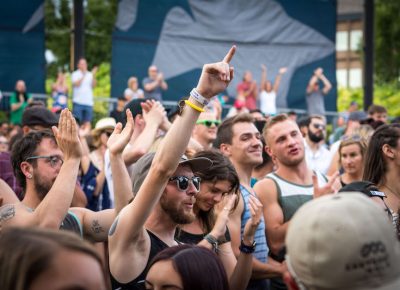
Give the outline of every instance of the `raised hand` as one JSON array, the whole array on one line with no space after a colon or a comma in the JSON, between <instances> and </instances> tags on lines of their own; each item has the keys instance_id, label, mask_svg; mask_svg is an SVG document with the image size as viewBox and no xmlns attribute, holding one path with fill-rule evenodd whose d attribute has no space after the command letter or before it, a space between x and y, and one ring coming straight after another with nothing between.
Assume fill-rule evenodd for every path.
<instances>
[{"instance_id":1,"label":"raised hand","mask_svg":"<svg viewBox=\"0 0 400 290\"><path fill-rule=\"evenodd\" d=\"M260 224L262 212L263 207L260 201L254 196L249 196L249 208L251 215L250 219L246 222L243 233L243 240L247 245L251 245L254 240L254 236L258 226Z\"/></svg>"},{"instance_id":2,"label":"raised hand","mask_svg":"<svg viewBox=\"0 0 400 290\"><path fill-rule=\"evenodd\" d=\"M236 50L236 46L232 46L231 48L222 61L220 62L209 64L204 64L201 75L196 90L203 96L208 99L222 92L226 89L230 82L233 78L234 74L234 69L229 65L234 55Z\"/></svg>"},{"instance_id":3,"label":"raised hand","mask_svg":"<svg viewBox=\"0 0 400 290\"><path fill-rule=\"evenodd\" d=\"M312 177L314 191L313 195L315 199L316 198L329 194L337 193L340 188L339 173L340 172L337 172L331 176L328 180L328 181L325 185L320 187L318 183L318 179L316 175L314 173Z\"/></svg>"},{"instance_id":4,"label":"raised hand","mask_svg":"<svg viewBox=\"0 0 400 290\"><path fill-rule=\"evenodd\" d=\"M158 124L159 127L162 123L166 114L165 109L160 102L159 102L152 100L147 100L147 101L141 104L143 111L143 117L146 123L147 124L151 124L153 123Z\"/></svg>"},{"instance_id":5,"label":"raised hand","mask_svg":"<svg viewBox=\"0 0 400 290\"><path fill-rule=\"evenodd\" d=\"M317 68L314 72L314 74L318 77L320 77L323 73L323 69L319 67L320 68Z\"/></svg>"},{"instance_id":6,"label":"raised hand","mask_svg":"<svg viewBox=\"0 0 400 290\"><path fill-rule=\"evenodd\" d=\"M279 69L279 74L283 74L287 72L287 67L283 67Z\"/></svg>"},{"instance_id":7,"label":"raised hand","mask_svg":"<svg viewBox=\"0 0 400 290\"><path fill-rule=\"evenodd\" d=\"M95 65L92 69L92 71L91 71L94 76L97 72L98 70L98 69L97 65L96 67Z\"/></svg>"},{"instance_id":8,"label":"raised hand","mask_svg":"<svg viewBox=\"0 0 400 290\"><path fill-rule=\"evenodd\" d=\"M59 121L58 128L54 126L52 128L54 134L59 148L63 153L64 157L64 161L75 158L80 159L82 155L82 146L79 138L78 133L76 122L72 114L68 109L65 109L61 112Z\"/></svg>"},{"instance_id":9,"label":"raised hand","mask_svg":"<svg viewBox=\"0 0 400 290\"><path fill-rule=\"evenodd\" d=\"M229 194L222 202L226 201L224 202L223 208L219 213L217 219L213 228L210 234L218 239L223 238L225 234L227 224L229 220L229 215L234 207L237 196L233 194Z\"/></svg>"},{"instance_id":10,"label":"raised hand","mask_svg":"<svg viewBox=\"0 0 400 290\"><path fill-rule=\"evenodd\" d=\"M265 64L262 64L260 65L263 72L266 72L267 70L267 68Z\"/></svg>"},{"instance_id":11,"label":"raised hand","mask_svg":"<svg viewBox=\"0 0 400 290\"><path fill-rule=\"evenodd\" d=\"M124 129L122 129L122 125L121 123L117 123L112 134L109 138L107 142L107 146L109 149L111 155L123 154L122 153L126 145L128 144L133 132L134 126L134 122L133 117L131 111L128 109L126 110L127 122Z\"/></svg>"}]
</instances>

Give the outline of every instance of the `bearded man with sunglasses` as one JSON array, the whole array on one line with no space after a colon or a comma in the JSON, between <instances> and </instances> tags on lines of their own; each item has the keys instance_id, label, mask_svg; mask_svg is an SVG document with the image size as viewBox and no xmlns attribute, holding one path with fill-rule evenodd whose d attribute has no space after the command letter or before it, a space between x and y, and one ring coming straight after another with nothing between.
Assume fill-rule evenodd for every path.
<instances>
[{"instance_id":1,"label":"bearded man with sunglasses","mask_svg":"<svg viewBox=\"0 0 400 290\"><path fill-rule=\"evenodd\" d=\"M166 248L177 244L174 238L177 225L191 222L194 218L193 207L195 200L195 194L200 190L200 180L194 175L195 169L211 167L212 163L208 158L202 158L188 159L182 155L187 147L193 129L200 114L211 98L225 90L233 77L233 68L228 65L233 56L236 48L233 46L221 62L204 65L197 87L193 89L188 100L180 103L180 117L176 119L168 131L156 153L145 155L135 163L132 172L133 187L123 160L119 156L119 163L112 165L114 192L130 192L135 194L133 201L124 208L114 222L109 234L109 258L111 277L113 289L145 289L145 279L150 261L157 253Z\"/></svg>"},{"instance_id":2,"label":"bearded man with sunglasses","mask_svg":"<svg viewBox=\"0 0 400 290\"><path fill-rule=\"evenodd\" d=\"M217 136L218 125L222 122L217 119L215 112L204 112L200 114L200 115L193 130L192 137L197 142L202 146L204 150L211 148L213 143Z\"/></svg>"},{"instance_id":3,"label":"bearded man with sunglasses","mask_svg":"<svg viewBox=\"0 0 400 290\"><path fill-rule=\"evenodd\" d=\"M327 174L330 165L329 161L330 151L326 148L324 143L325 133L326 127L325 118L319 115L315 115L308 117L306 122L305 151L305 156L308 167L313 170L318 171L324 174Z\"/></svg>"}]
</instances>

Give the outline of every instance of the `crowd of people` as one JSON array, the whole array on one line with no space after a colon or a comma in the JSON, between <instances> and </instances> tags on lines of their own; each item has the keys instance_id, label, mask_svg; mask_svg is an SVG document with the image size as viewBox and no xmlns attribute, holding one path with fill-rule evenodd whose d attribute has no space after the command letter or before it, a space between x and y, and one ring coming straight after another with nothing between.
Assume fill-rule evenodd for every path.
<instances>
[{"instance_id":1,"label":"crowd of people","mask_svg":"<svg viewBox=\"0 0 400 290\"><path fill-rule=\"evenodd\" d=\"M204 65L197 86L168 113L162 104L162 93L168 86L160 72L152 65L141 90L135 77L129 79L128 86L111 116L99 120L91 127L96 68L88 72L86 60L81 59L73 76L73 112L67 108L68 88L62 73L54 84L55 104L52 111L32 99L21 81L13 99L14 109L20 116L20 127L5 122L0 125L0 283L1 289L142 289L224 290L243 289L400 289L400 184L397 179L400 174L400 124L388 124L387 109L373 104L367 112L360 111L355 103L339 117L337 129L328 137L322 97L332 88L321 68L316 69L308 84L307 93L311 115L299 119L295 114L277 114L275 102L281 79L288 68L281 68L273 83L267 80L267 69L264 65L260 91L248 71L238 86L238 111L223 119L220 101L214 96L221 96L235 75L230 63L237 49L234 45L221 61Z\"/></svg>"}]
</instances>

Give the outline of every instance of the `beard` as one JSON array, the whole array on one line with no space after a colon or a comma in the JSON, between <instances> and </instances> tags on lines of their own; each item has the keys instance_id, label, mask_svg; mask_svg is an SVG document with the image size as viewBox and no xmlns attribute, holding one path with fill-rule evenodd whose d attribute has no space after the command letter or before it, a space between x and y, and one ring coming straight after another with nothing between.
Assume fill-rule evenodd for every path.
<instances>
[{"instance_id":1,"label":"beard","mask_svg":"<svg viewBox=\"0 0 400 290\"><path fill-rule=\"evenodd\" d=\"M38 174L34 173L33 174L34 188L36 192L36 193L40 200L43 200L44 198L50 190L54 182L55 181L48 182L50 181L44 181Z\"/></svg>"},{"instance_id":2,"label":"beard","mask_svg":"<svg viewBox=\"0 0 400 290\"><path fill-rule=\"evenodd\" d=\"M324 138L324 134L320 133L322 134L319 135L312 133L309 129L308 131L308 135L309 139L314 143L318 143L321 142Z\"/></svg>"},{"instance_id":3,"label":"beard","mask_svg":"<svg viewBox=\"0 0 400 290\"><path fill-rule=\"evenodd\" d=\"M195 217L193 211L187 212L181 207L180 207L175 203L163 194L161 198L160 199L160 205L163 210L164 210L174 223L179 224L189 224L194 221Z\"/></svg>"}]
</instances>

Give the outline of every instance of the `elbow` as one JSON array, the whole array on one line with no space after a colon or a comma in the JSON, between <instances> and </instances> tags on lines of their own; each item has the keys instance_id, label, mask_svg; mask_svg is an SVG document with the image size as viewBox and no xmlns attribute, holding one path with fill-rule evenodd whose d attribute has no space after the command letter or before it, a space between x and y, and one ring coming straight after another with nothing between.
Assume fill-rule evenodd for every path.
<instances>
[{"instance_id":1,"label":"elbow","mask_svg":"<svg viewBox=\"0 0 400 290\"><path fill-rule=\"evenodd\" d=\"M39 222L38 226L41 228L50 229L59 230L61 225L62 221L57 221L57 219L53 219L55 218L51 219L44 219L44 220Z\"/></svg>"},{"instance_id":2,"label":"elbow","mask_svg":"<svg viewBox=\"0 0 400 290\"><path fill-rule=\"evenodd\" d=\"M283 248L284 246L284 242L282 241L269 241L269 248L271 252L275 255L279 255L279 254Z\"/></svg>"}]
</instances>

